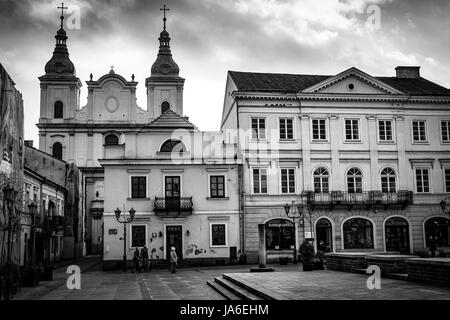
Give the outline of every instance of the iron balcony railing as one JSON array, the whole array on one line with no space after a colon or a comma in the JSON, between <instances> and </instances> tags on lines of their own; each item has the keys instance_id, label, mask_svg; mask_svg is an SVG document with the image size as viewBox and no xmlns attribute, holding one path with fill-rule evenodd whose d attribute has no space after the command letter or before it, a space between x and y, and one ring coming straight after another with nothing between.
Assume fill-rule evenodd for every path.
<instances>
[{"instance_id":1,"label":"iron balcony railing","mask_svg":"<svg viewBox=\"0 0 450 320\"><path fill-rule=\"evenodd\" d=\"M188 215L192 214L193 204L192 197L155 197L154 209L157 215Z\"/></svg>"},{"instance_id":2,"label":"iron balcony railing","mask_svg":"<svg viewBox=\"0 0 450 320\"><path fill-rule=\"evenodd\" d=\"M400 206L405 207L413 203L413 192L406 190L400 190L396 192L384 193L385 192L374 190L376 191L371 191L355 193L340 191L332 191L328 193L316 193L312 191L307 191L303 193L306 198L307 204L313 206L330 206L332 207L342 205L351 207L354 206L381 206L385 207L392 206Z\"/></svg>"}]
</instances>

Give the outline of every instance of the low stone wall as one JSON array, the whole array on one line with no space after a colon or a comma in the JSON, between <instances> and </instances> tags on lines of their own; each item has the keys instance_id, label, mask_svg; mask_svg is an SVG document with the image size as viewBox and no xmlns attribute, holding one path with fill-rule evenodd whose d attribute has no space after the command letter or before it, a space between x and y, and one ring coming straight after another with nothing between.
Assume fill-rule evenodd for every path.
<instances>
[{"instance_id":1,"label":"low stone wall","mask_svg":"<svg viewBox=\"0 0 450 320\"><path fill-rule=\"evenodd\" d=\"M367 263L365 257L368 253L325 253L327 269L331 270L349 272L353 272L357 269L363 269L367 268Z\"/></svg>"},{"instance_id":2,"label":"low stone wall","mask_svg":"<svg viewBox=\"0 0 450 320\"><path fill-rule=\"evenodd\" d=\"M386 276L393 273L402 274L407 273L407 265L406 261L411 258L418 258L418 256L404 255L378 254L373 255L369 255L365 257L368 266L372 265L376 265L380 267L382 275Z\"/></svg>"},{"instance_id":3,"label":"low stone wall","mask_svg":"<svg viewBox=\"0 0 450 320\"><path fill-rule=\"evenodd\" d=\"M413 259L406 260L407 265L408 280L418 282L434 284L439 285L450 286L450 258L417 258Z\"/></svg>"}]
</instances>

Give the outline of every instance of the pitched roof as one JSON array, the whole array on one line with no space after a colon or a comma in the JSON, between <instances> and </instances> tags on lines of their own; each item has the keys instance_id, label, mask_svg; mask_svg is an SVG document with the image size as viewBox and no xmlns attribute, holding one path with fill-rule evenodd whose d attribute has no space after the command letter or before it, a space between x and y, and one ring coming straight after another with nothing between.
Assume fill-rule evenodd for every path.
<instances>
[{"instance_id":1,"label":"pitched roof","mask_svg":"<svg viewBox=\"0 0 450 320\"><path fill-rule=\"evenodd\" d=\"M230 76L236 85L239 91L281 92L295 93L303 90L329 78L333 76L326 75L283 74L263 73L243 72L229 71ZM423 78L415 79L408 79L392 77L373 77L409 95L421 95L450 96L450 90Z\"/></svg>"},{"instance_id":2,"label":"pitched roof","mask_svg":"<svg viewBox=\"0 0 450 320\"><path fill-rule=\"evenodd\" d=\"M169 109L160 116L151 122L147 127L154 128L178 128L193 129L197 129L194 124L190 123L187 117L182 117L173 111Z\"/></svg>"}]
</instances>

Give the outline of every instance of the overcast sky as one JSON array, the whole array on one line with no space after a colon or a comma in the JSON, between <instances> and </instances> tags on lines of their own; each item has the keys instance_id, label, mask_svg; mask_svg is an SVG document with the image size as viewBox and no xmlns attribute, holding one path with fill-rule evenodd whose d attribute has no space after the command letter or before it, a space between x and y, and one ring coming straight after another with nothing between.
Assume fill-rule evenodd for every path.
<instances>
[{"instance_id":1,"label":"overcast sky","mask_svg":"<svg viewBox=\"0 0 450 320\"><path fill-rule=\"evenodd\" d=\"M333 75L353 66L375 76L394 76L397 65L420 65L422 76L450 88L450 18L450 1L394 0L154 0L100 0L94 1L68 0L64 3L73 10L73 5L80 8L80 29L66 29L69 37L68 44L71 59L82 82L81 107L87 104L87 91L85 83L92 72L96 80L115 66L115 71L129 80L134 72L138 83L138 106L146 108L145 78L149 76L151 67L156 58L158 47L158 36L162 29L162 14L159 9L165 2L170 9L168 16L168 30L172 38L171 45L173 56L180 68L180 75L186 79L184 95L184 112L201 130L219 130L227 70L243 71L318 74ZM51 58L55 43L54 36L59 26L59 1L31 0L0 0L0 60L23 94L25 105L25 139L38 140L36 124L39 118L39 76L43 75L46 62ZM371 5L380 7L380 22L378 28L376 17Z\"/></svg>"}]
</instances>

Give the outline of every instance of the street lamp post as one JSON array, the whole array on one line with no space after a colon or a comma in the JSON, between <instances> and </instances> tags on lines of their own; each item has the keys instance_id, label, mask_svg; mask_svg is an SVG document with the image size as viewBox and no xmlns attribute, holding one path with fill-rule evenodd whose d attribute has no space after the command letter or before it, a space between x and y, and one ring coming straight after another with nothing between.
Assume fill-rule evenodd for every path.
<instances>
[{"instance_id":1,"label":"street lamp post","mask_svg":"<svg viewBox=\"0 0 450 320\"><path fill-rule=\"evenodd\" d=\"M303 205L301 204L296 205L294 200L293 202L292 200L292 205L286 204L284 207L286 215L293 220L294 228L294 264L297 264L297 240L296 221L303 222ZM292 211L291 209L292 206Z\"/></svg>"},{"instance_id":2,"label":"street lamp post","mask_svg":"<svg viewBox=\"0 0 450 320\"><path fill-rule=\"evenodd\" d=\"M127 234L126 229L127 224L131 223L134 219L135 215L135 211L132 207L129 211L129 218L126 217L126 213L124 212L122 221L120 218L121 216L121 211L118 207L115 211L115 216L118 222L122 224L123 224L124 231L123 240L123 272L126 272L126 263L127 259L126 248L126 238Z\"/></svg>"},{"instance_id":3,"label":"street lamp post","mask_svg":"<svg viewBox=\"0 0 450 320\"><path fill-rule=\"evenodd\" d=\"M29 212L31 217L31 237L32 241L31 248L31 257L30 261L33 262L34 262L35 258L35 216L37 212L37 204L33 202L28 205Z\"/></svg>"}]
</instances>

